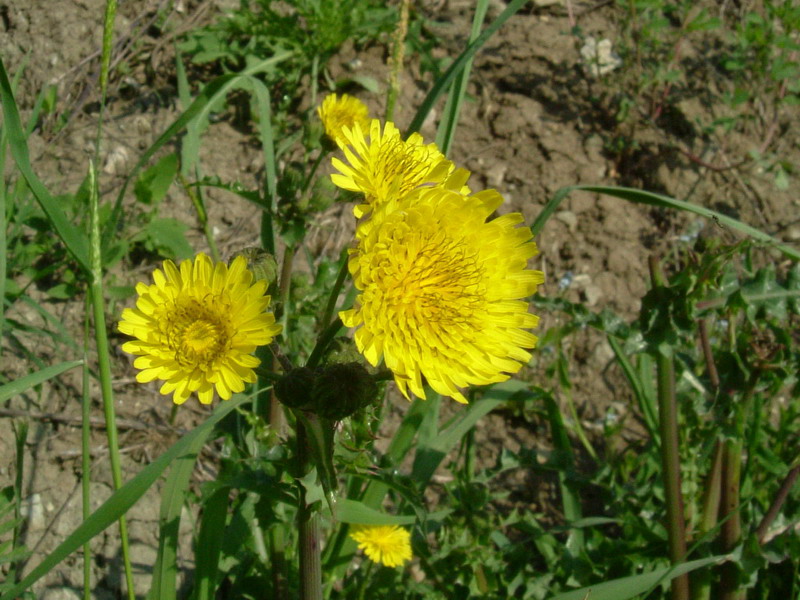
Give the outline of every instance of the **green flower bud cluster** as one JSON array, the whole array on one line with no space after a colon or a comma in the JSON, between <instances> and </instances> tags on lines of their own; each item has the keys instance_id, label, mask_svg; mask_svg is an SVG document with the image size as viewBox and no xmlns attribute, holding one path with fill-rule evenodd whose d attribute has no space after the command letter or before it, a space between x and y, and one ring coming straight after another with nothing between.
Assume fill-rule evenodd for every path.
<instances>
[{"instance_id":1,"label":"green flower bud cluster","mask_svg":"<svg viewBox=\"0 0 800 600\"><path fill-rule=\"evenodd\" d=\"M364 366L356 362L330 364L313 370L306 367L294 368L275 384L276 395L281 402L289 407L313 412L321 417L332 420L341 420L367 406L375 400L378 390L376 383Z\"/></svg>"}]
</instances>

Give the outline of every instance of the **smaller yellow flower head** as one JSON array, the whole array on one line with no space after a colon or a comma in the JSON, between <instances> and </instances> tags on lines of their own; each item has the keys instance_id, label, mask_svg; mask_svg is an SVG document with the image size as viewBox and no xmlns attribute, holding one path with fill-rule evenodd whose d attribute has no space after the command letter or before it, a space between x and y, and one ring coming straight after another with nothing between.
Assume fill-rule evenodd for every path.
<instances>
[{"instance_id":1,"label":"smaller yellow flower head","mask_svg":"<svg viewBox=\"0 0 800 600\"><path fill-rule=\"evenodd\" d=\"M319 117L322 122L328 137L338 144L344 143L343 138L343 127L351 129L357 124L365 129L369 127L370 120L367 106L357 98L343 93L340 99L335 93L327 96L317 110Z\"/></svg>"},{"instance_id":2,"label":"smaller yellow flower head","mask_svg":"<svg viewBox=\"0 0 800 600\"><path fill-rule=\"evenodd\" d=\"M443 182L454 169L453 163L445 158L434 143L424 145L422 136L415 132L405 142L393 122L386 122L382 131L379 119L372 119L368 133L358 124L351 128L344 127L342 139L345 143L340 144L348 164L334 157L331 164L340 172L330 175L333 183L343 189L363 193L367 202L354 208L355 217L360 218L391 198L401 198L423 184Z\"/></svg>"},{"instance_id":3,"label":"smaller yellow flower head","mask_svg":"<svg viewBox=\"0 0 800 600\"><path fill-rule=\"evenodd\" d=\"M412 553L410 541L410 532L402 527L391 526L354 525L350 535L358 544L358 548L364 551L371 560L382 564L388 567L396 567L401 565L412 558Z\"/></svg>"},{"instance_id":4,"label":"smaller yellow flower head","mask_svg":"<svg viewBox=\"0 0 800 600\"><path fill-rule=\"evenodd\" d=\"M215 389L222 399L229 400L232 394L244 391L244 382L254 382L256 378L253 368L261 362L251 354L259 346L269 344L281 330L272 313L266 312L270 302L264 281L254 281L244 256L236 257L229 268L225 263L213 264L208 256L200 254L193 260L182 261L179 269L169 259L163 263L164 270L156 269L153 274L154 285L138 283L136 289L138 296L135 309L125 309L118 327L121 332L137 339L124 343L122 350L138 356L133 365L141 370L137 375L137 382L145 383L158 379L164 381L159 391L164 395L173 394L175 404L182 404L195 392L201 403L208 404L212 401Z\"/></svg>"},{"instance_id":5,"label":"smaller yellow flower head","mask_svg":"<svg viewBox=\"0 0 800 600\"><path fill-rule=\"evenodd\" d=\"M356 248L350 251L349 269L360 292L353 309L339 313L345 326L357 328L354 337L358 349L374 367L383 359L402 393L408 398L410 392L424 399L423 377L437 393L467 402L460 389L473 385L485 385L506 380L528 362L538 338L527 330L537 326L538 317L529 313L527 299L543 281L543 273L527 268L528 260L538 253L529 228L517 227L524 219L516 212L486 221L504 200L494 189L466 196L459 191L468 173L458 170L444 185L418 189L398 201L391 201L358 227Z\"/></svg>"}]
</instances>

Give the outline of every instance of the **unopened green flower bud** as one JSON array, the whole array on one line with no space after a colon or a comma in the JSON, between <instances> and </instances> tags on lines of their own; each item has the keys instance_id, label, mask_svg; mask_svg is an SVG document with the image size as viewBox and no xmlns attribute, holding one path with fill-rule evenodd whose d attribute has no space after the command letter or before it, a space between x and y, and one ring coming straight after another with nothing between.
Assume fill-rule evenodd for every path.
<instances>
[{"instance_id":1,"label":"unopened green flower bud","mask_svg":"<svg viewBox=\"0 0 800 600\"><path fill-rule=\"evenodd\" d=\"M255 280L265 280L269 286L276 282L277 278L277 263L273 255L262 249L257 247L247 247L235 253L233 259L237 256L243 256L247 261L249 270L253 273Z\"/></svg>"},{"instance_id":2,"label":"unopened green flower bud","mask_svg":"<svg viewBox=\"0 0 800 600\"><path fill-rule=\"evenodd\" d=\"M366 367L368 364L366 360L358 350L353 339L348 337L339 337L334 339L331 343L325 360L326 364L343 363L359 363Z\"/></svg>"},{"instance_id":3,"label":"unopened green flower bud","mask_svg":"<svg viewBox=\"0 0 800 600\"><path fill-rule=\"evenodd\" d=\"M274 388L276 395L281 402L288 407L305 409L311 406L316 376L312 369L305 367L299 367L293 369L284 375L281 379L277 381Z\"/></svg>"},{"instance_id":4,"label":"unopened green flower bud","mask_svg":"<svg viewBox=\"0 0 800 600\"><path fill-rule=\"evenodd\" d=\"M361 364L355 362L330 364L322 369L315 381L313 391L313 403L314 409L320 416L334 420L340 420L351 415L372 402L377 394L377 386L373 379L368 372Z\"/></svg>"}]
</instances>

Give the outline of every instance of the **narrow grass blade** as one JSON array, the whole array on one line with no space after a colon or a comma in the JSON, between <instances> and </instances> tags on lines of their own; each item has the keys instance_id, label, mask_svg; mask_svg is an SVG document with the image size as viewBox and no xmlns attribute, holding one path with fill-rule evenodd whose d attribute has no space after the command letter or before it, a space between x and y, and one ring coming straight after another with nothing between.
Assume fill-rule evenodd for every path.
<instances>
[{"instance_id":1,"label":"narrow grass blade","mask_svg":"<svg viewBox=\"0 0 800 600\"><path fill-rule=\"evenodd\" d=\"M414 523L417 518L413 515L390 515L370 507L358 501L349 499L340 499L337 504L337 520L347 523L370 525L405 525Z\"/></svg>"},{"instance_id":2,"label":"narrow grass blade","mask_svg":"<svg viewBox=\"0 0 800 600\"><path fill-rule=\"evenodd\" d=\"M271 254L275 254L274 230L272 222L272 216L277 196L277 171L271 109L270 94L266 86L258 79L251 77L250 81L254 90L259 118L258 126L265 164L265 189L266 205L262 218L262 244L265 250Z\"/></svg>"},{"instance_id":3,"label":"narrow grass blade","mask_svg":"<svg viewBox=\"0 0 800 600\"><path fill-rule=\"evenodd\" d=\"M405 135L419 131L425 119L440 96L457 75L462 72L477 52L505 22L526 4L529 0L512 0L505 9L456 59L439 79L435 83L417 111Z\"/></svg>"},{"instance_id":4,"label":"narrow grass blade","mask_svg":"<svg viewBox=\"0 0 800 600\"><path fill-rule=\"evenodd\" d=\"M444 155L448 155L454 138L462 104L464 100L472 66L472 57L465 62L463 69L457 75L453 81L439 126L436 138L436 144ZM476 6L469 42L474 42L478 37L488 9L489 0L478 0Z\"/></svg>"},{"instance_id":5,"label":"narrow grass blade","mask_svg":"<svg viewBox=\"0 0 800 600\"><path fill-rule=\"evenodd\" d=\"M214 412L206 421L190 432L186 434L171 447L115 493L39 564L18 584L0 596L0 600L13 600L37 581L78 548L115 522L137 502L176 458L183 455L201 439L205 440L211 433L215 425L232 411L252 400L248 397L239 396L218 406Z\"/></svg>"},{"instance_id":6,"label":"narrow grass blade","mask_svg":"<svg viewBox=\"0 0 800 600\"><path fill-rule=\"evenodd\" d=\"M153 600L177 597L176 579L177 573L177 551L181 514L197 458L205 441L205 437L199 437L174 462L163 489L159 523L159 543L149 597Z\"/></svg>"},{"instance_id":7,"label":"narrow grass blade","mask_svg":"<svg viewBox=\"0 0 800 600\"><path fill-rule=\"evenodd\" d=\"M658 443L658 425L655 408L655 397L652 391L652 385L648 385L643 381L639 371L629 361L616 337L608 334L607 339L633 391L651 438ZM646 360L650 365L652 361L648 355L642 354L639 359Z\"/></svg>"},{"instance_id":8,"label":"narrow grass blade","mask_svg":"<svg viewBox=\"0 0 800 600\"><path fill-rule=\"evenodd\" d=\"M642 574L613 580L586 587L576 590L551 596L548 600L627 600L646 593L658 585L695 570L724 562L730 558L727 554L687 562L673 567L665 567Z\"/></svg>"},{"instance_id":9,"label":"narrow grass blade","mask_svg":"<svg viewBox=\"0 0 800 600\"><path fill-rule=\"evenodd\" d=\"M544 397L548 420L550 424L553 443L558 454L562 460L562 464L558 471L564 517L567 522L574 522L579 521L583 518L580 499L572 484L572 477L575 472L575 466L574 457L566 426L563 421L560 409L551 394L547 393ZM566 545L567 549L575 556L581 552L584 544L584 532L579 528L571 529Z\"/></svg>"},{"instance_id":10,"label":"narrow grass blade","mask_svg":"<svg viewBox=\"0 0 800 600\"><path fill-rule=\"evenodd\" d=\"M545 206L535 221L531 228L534 235L538 234L546 222L564 198L574 191L584 191L605 194L635 203L690 212L711 219L716 223L722 226L726 226L758 241L772 246L789 258L796 261L800 260L800 250L784 244L779 240L755 228L723 214L692 203L649 192L631 188L606 186L579 185L559 189Z\"/></svg>"},{"instance_id":11,"label":"narrow grass blade","mask_svg":"<svg viewBox=\"0 0 800 600\"><path fill-rule=\"evenodd\" d=\"M195 581L194 600L212 600L215 596L216 585L223 538L227 522L227 515L230 490L227 486L218 490L207 499L203 506L203 512L195 549Z\"/></svg>"},{"instance_id":12,"label":"narrow grass blade","mask_svg":"<svg viewBox=\"0 0 800 600\"><path fill-rule=\"evenodd\" d=\"M7 228L6 217L8 213L7 206L7 191L5 183L5 176L6 154L7 143L5 130L0 130L0 340L2 340L5 323L5 299L6 297L5 288L7 272L7 241L6 234ZM2 344L0 344L0 358L2 355Z\"/></svg>"},{"instance_id":13,"label":"narrow grass blade","mask_svg":"<svg viewBox=\"0 0 800 600\"><path fill-rule=\"evenodd\" d=\"M68 370L83 364L83 360L74 360L60 363L23 377L8 383L0 387L0 403L31 388Z\"/></svg>"},{"instance_id":14,"label":"narrow grass blade","mask_svg":"<svg viewBox=\"0 0 800 600\"><path fill-rule=\"evenodd\" d=\"M558 189L550 200L545 205L530 228L534 236L538 236L546 223L561 203L575 188L573 187L566 187Z\"/></svg>"},{"instance_id":15,"label":"narrow grass blade","mask_svg":"<svg viewBox=\"0 0 800 600\"><path fill-rule=\"evenodd\" d=\"M17 106L2 59L0 59L0 97L4 119L4 129L12 155L18 168L52 225L56 233L69 251L82 268L89 272L90 268L88 243L79 229L69 222L57 202L35 174L30 163L27 141L21 122Z\"/></svg>"}]
</instances>

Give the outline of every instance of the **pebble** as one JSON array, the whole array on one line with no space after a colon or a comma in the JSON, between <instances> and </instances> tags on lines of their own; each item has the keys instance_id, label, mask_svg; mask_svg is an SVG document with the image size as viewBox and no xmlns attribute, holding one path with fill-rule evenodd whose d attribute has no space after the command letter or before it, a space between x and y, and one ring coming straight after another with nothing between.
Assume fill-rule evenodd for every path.
<instances>
[{"instance_id":1,"label":"pebble","mask_svg":"<svg viewBox=\"0 0 800 600\"><path fill-rule=\"evenodd\" d=\"M118 146L109 153L103 168L103 172L109 175L118 175L123 173L129 157L127 149L122 146Z\"/></svg>"},{"instance_id":2,"label":"pebble","mask_svg":"<svg viewBox=\"0 0 800 600\"><path fill-rule=\"evenodd\" d=\"M560 211L555 214L556 218L566 224L570 232L574 233L577 228L577 217L574 212L566 210L564 211Z\"/></svg>"},{"instance_id":3,"label":"pebble","mask_svg":"<svg viewBox=\"0 0 800 600\"><path fill-rule=\"evenodd\" d=\"M56 588L50 588L44 591L44 592L41 596L41 600L81 600L81 595L74 589L66 587L60 587Z\"/></svg>"},{"instance_id":4,"label":"pebble","mask_svg":"<svg viewBox=\"0 0 800 600\"><path fill-rule=\"evenodd\" d=\"M21 503L21 513L28 522L28 528L31 530L40 530L46 527L44 506L40 494L35 493Z\"/></svg>"},{"instance_id":5,"label":"pebble","mask_svg":"<svg viewBox=\"0 0 800 600\"><path fill-rule=\"evenodd\" d=\"M488 184L490 188L499 188L503 184L504 178L508 168L508 165L504 163L498 163L486 172Z\"/></svg>"}]
</instances>

